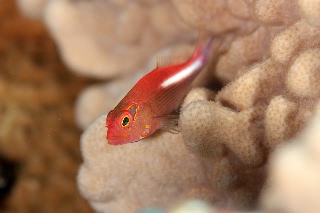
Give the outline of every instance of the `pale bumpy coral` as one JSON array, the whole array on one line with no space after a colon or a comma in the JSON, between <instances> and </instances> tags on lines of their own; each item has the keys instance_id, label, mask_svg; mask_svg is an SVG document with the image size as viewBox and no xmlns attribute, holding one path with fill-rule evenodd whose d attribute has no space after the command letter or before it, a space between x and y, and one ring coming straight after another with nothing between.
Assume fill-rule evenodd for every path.
<instances>
[{"instance_id":1,"label":"pale bumpy coral","mask_svg":"<svg viewBox=\"0 0 320 213\"><path fill-rule=\"evenodd\" d=\"M264 166L256 167L263 162L263 157L261 148L257 142L256 134L246 134L251 131L259 133L259 131L251 119L258 119L258 113L253 110L247 110L240 113L237 113L226 107L222 107L213 101L208 101L208 97L212 100L213 94L209 90L197 88L191 91L185 99L183 106L179 123L184 142L191 152L196 154L206 159L205 164L208 171L206 175L211 185L220 193L232 201L228 204L233 207L243 207L247 208L253 206L258 195L259 191L264 179Z\"/></svg>"},{"instance_id":2,"label":"pale bumpy coral","mask_svg":"<svg viewBox=\"0 0 320 213\"><path fill-rule=\"evenodd\" d=\"M320 26L319 17L320 19L320 1L318 0L298 0L298 4L301 14L302 17L311 25L318 27Z\"/></svg>"},{"instance_id":3,"label":"pale bumpy coral","mask_svg":"<svg viewBox=\"0 0 320 213\"><path fill-rule=\"evenodd\" d=\"M268 56L269 52L269 44L271 37L281 29L281 27L293 23L297 18L297 14L296 7L291 0L271 1L248 1L242 0L236 1L232 0L224 1L217 0L211 1L202 0L198 1L193 1L189 0L185 1L173 0L177 9L183 18L189 23L196 27L203 28L212 32L217 35L222 34L225 39L224 47L226 52L220 57L215 70L215 75L225 84L234 79L240 73L242 67L247 66Z\"/></svg>"},{"instance_id":4,"label":"pale bumpy coral","mask_svg":"<svg viewBox=\"0 0 320 213\"><path fill-rule=\"evenodd\" d=\"M168 207L172 201L184 200L189 197L188 192L193 190L192 197L199 197L212 201L215 192L208 185L204 174L205 171L200 160L188 152L183 144L181 135L159 132L153 136L138 143L127 144L126 146L112 146L107 144L105 138L105 121L106 115L102 115L83 133L81 140L81 148L84 158L84 163L79 170L78 183L81 192L87 199L91 201L92 206L98 211L123 213L134 212L141 208L145 208L149 206L156 207ZM168 150L176 150L173 152Z\"/></svg>"},{"instance_id":5,"label":"pale bumpy coral","mask_svg":"<svg viewBox=\"0 0 320 213\"><path fill-rule=\"evenodd\" d=\"M218 93L213 101L204 100L185 104L181 111L181 117L179 122L184 141L189 150L194 153L206 158L222 158L228 155L241 161L231 160L224 166L226 173L215 168L215 175L207 179L215 182L215 178L220 176L216 173L224 174L223 181L235 176L245 178L238 168L245 168L264 165L265 161L270 153L282 143L295 135L311 116L312 111L319 96L320 84L318 83L320 38L320 30L308 24L305 19L300 19L274 35L271 40L270 53L263 57L267 58L261 62L240 71L243 74L227 85ZM299 189L291 188L292 182L283 183L291 177L286 176L290 170L279 171L288 164L292 164L293 158L283 162L275 172L280 173L282 179L278 178L273 190L280 189L274 198L272 193L268 196L273 202L269 207L275 203L282 208L287 212L318 212L318 207L314 205L313 199L318 200L318 192L311 194L301 207L298 201L301 197L295 197L294 192L301 196L306 195L314 184L299 193ZM232 194L236 189L229 185L224 191ZM252 168L253 177L263 168L258 166L257 170ZM242 195L251 191L246 187L241 193ZM249 184L251 186L261 186L261 183ZM279 199L287 195L288 199ZM245 166L234 165L239 163ZM302 175L302 169L298 170ZM250 183L249 179L244 183ZM297 205L291 204L297 201ZM243 202L249 201L246 198ZM262 2L257 2L261 6ZM312 176L310 173L307 177Z\"/></svg>"},{"instance_id":6,"label":"pale bumpy coral","mask_svg":"<svg viewBox=\"0 0 320 213\"><path fill-rule=\"evenodd\" d=\"M293 63L288 73L287 79L286 83L288 88L294 95L298 97L311 98L315 98L319 97L320 93L319 89L320 79L319 71L320 67L320 48L316 48L314 49L310 49L305 51L299 55Z\"/></svg>"},{"instance_id":7,"label":"pale bumpy coral","mask_svg":"<svg viewBox=\"0 0 320 213\"><path fill-rule=\"evenodd\" d=\"M43 12L48 2L48 0L17 0L17 4L20 9L23 13L25 15L29 17L35 18L40 17L43 15Z\"/></svg>"},{"instance_id":8,"label":"pale bumpy coral","mask_svg":"<svg viewBox=\"0 0 320 213\"><path fill-rule=\"evenodd\" d=\"M248 69L243 75L222 89L215 98L216 102L200 101L202 102L194 102L182 108L181 119L181 130L186 144L193 152L203 156L217 156L220 148L225 146L238 156L246 165L260 165L267 154L266 150L273 149L278 144L292 136L310 116L310 111L314 105L313 99L319 97L314 95L312 96L314 89L319 90L319 85L308 83L312 78L317 62L317 54L309 55L309 61L304 60L301 66L305 69L298 69L303 74L297 75L292 80L290 76L292 71L299 63L300 56L295 61L287 70L281 65L269 59ZM295 87L291 91L289 86L292 81L300 82L301 88ZM300 94L304 91L309 91L308 96ZM303 56L308 54L311 50L300 53ZM314 98L310 100L304 100L309 97ZM306 62L309 66L302 66ZM299 96L290 95L299 93ZM312 50L312 54L317 50Z\"/></svg>"},{"instance_id":9,"label":"pale bumpy coral","mask_svg":"<svg viewBox=\"0 0 320 213\"><path fill-rule=\"evenodd\" d=\"M181 123L183 136L187 145L190 149L209 150L206 154L211 153L212 148L208 149L208 145L214 147L224 145L234 152L243 162L249 165L258 165L262 163L267 150L275 148L277 144L292 136L310 116L310 110L314 107L314 102L319 96L319 87L317 74L318 68L318 51L317 47L319 39L320 31L307 24L304 20L300 20L276 35L271 42L271 57L243 71L245 73L222 89L216 97L216 102L205 102L193 103L182 110ZM189 122L199 118L199 122ZM202 136L206 131L210 136ZM205 154L201 151L197 152L201 155ZM206 120L211 121L204 125Z\"/></svg>"},{"instance_id":10,"label":"pale bumpy coral","mask_svg":"<svg viewBox=\"0 0 320 213\"><path fill-rule=\"evenodd\" d=\"M318 103L313 117L301 134L292 140L286 145L279 148L271 157L270 169L269 170L270 174L263 196L262 202L264 209L270 212L284 212L297 213L308 212L313 213L320 212L320 205L319 201L320 193L320 174L319 170L320 160L320 146L319 142L320 138L320 104Z\"/></svg>"},{"instance_id":11,"label":"pale bumpy coral","mask_svg":"<svg viewBox=\"0 0 320 213\"><path fill-rule=\"evenodd\" d=\"M111 1L76 1L68 0L52 1L38 0L43 4L47 3L44 7L44 18L47 25L57 43L64 60L69 67L76 72L85 75L98 78L109 78L118 75L131 73L142 67L147 61L149 56L159 49L164 47L169 44L185 41L195 37L194 31L190 31L180 20L174 10L170 1L163 2L158 0L152 1L119 1L115 0ZM34 7L34 0L21 0L21 7L26 13ZM26 8L26 3L30 3L30 8Z\"/></svg>"}]
</instances>

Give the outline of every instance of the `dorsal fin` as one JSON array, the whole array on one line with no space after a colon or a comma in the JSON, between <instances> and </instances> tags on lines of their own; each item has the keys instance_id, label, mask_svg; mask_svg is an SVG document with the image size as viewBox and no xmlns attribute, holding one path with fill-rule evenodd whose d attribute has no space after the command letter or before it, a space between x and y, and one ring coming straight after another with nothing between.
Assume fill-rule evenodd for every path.
<instances>
[{"instance_id":1,"label":"dorsal fin","mask_svg":"<svg viewBox=\"0 0 320 213\"><path fill-rule=\"evenodd\" d=\"M158 57L157 59L157 63L156 67L159 68L163 67L167 67L171 65L178 64L185 62L185 61L189 58L180 56L178 57Z\"/></svg>"}]
</instances>

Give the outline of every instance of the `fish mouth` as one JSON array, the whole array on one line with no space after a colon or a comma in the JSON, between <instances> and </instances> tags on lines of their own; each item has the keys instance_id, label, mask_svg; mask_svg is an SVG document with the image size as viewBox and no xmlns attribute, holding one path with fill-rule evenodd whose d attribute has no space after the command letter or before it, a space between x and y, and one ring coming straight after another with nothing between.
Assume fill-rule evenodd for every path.
<instances>
[{"instance_id":1,"label":"fish mouth","mask_svg":"<svg viewBox=\"0 0 320 213\"><path fill-rule=\"evenodd\" d=\"M134 143L140 141L142 138L137 139L133 140L135 139L130 140L125 137L123 137L116 135L118 136L111 137L107 137L107 143L110 145L114 145L114 146L127 144L132 143Z\"/></svg>"},{"instance_id":2,"label":"fish mouth","mask_svg":"<svg viewBox=\"0 0 320 213\"><path fill-rule=\"evenodd\" d=\"M107 138L107 143L110 145L116 145L114 146L119 145L120 145L120 144L110 140L111 139L108 140Z\"/></svg>"},{"instance_id":3,"label":"fish mouth","mask_svg":"<svg viewBox=\"0 0 320 213\"><path fill-rule=\"evenodd\" d=\"M119 145L120 143L116 141L120 139L119 138L115 136L108 133L106 139L107 139L107 143L110 145Z\"/></svg>"},{"instance_id":4,"label":"fish mouth","mask_svg":"<svg viewBox=\"0 0 320 213\"><path fill-rule=\"evenodd\" d=\"M117 145L117 144L114 139L117 137L113 137L115 136L108 131L106 137L107 143L110 145Z\"/></svg>"},{"instance_id":5,"label":"fish mouth","mask_svg":"<svg viewBox=\"0 0 320 213\"><path fill-rule=\"evenodd\" d=\"M106 140L107 138L107 143L110 145L120 145L128 143L127 139L126 141L127 135L125 134L113 134L109 132L107 134Z\"/></svg>"}]
</instances>

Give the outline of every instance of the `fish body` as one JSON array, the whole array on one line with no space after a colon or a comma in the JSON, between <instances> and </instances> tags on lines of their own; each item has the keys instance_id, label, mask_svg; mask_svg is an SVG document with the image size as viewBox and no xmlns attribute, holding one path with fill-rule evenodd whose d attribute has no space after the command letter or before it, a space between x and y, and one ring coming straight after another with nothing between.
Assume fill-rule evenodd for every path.
<instances>
[{"instance_id":1,"label":"fish body","mask_svg":"<svg viewBox=\"0 0 320 213\"><path fill-rule=\"evenodd\" d=\"M109 112L106 120L106 124L108 128L107 135L108 143L112 145L119 145L138 141L150 135L163 126L165 122L166 116L170 115L181 103L189 88L193 80L207 63L210 53L212 44L215 39L209 38L204 41L199 41L197 46L192 56L186 62L164 66L159 66L141 78L113 110Z\"/></svg>"}]
</instances>

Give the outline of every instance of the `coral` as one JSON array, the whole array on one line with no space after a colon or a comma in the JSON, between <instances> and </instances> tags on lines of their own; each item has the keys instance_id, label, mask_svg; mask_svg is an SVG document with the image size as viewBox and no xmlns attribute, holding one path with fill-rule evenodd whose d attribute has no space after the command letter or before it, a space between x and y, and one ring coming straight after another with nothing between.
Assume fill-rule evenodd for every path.
<instances>
[{"instance_id":1,"label":"coral","mask_svg":"<svg viewBox=\"0 0 320 213\"><path fill-rule=\"evenodd\" d=\"M186 144L192 151L202 156L214 155L216 151L226 146L242 160L246 165L260 165L267 154L280 143L295 134L310 116L310 111L314 106L314 102L319 96L318 92L319 88L317 81L318 59L317 47L319 40L319 30L307 24L303 19L293 23L292 20L296 20L296 12L289 18L284 13L280 13L281 16L286 16L287 20L281 19L283 23L274 18L271 22L265 13L270 13L267 3L258 0L255 5L258 21L261 21L261 15L265 18L261 24L269 25L280 24L291 24L291 25L274 36L271 41L270 56L262 62L248 68L240 70L243 74L223 88L216 97L214 102L205 101L192 103L181 110L181 121L182 133ZM284 10L285 1L280 1L272 6L272 10ZM238 41L236 40L229 46L232 53L232 46ZM224 60L224 56L218 61ZM206 123L207 119L211 123ZM291 9L295 8L292 4Z\"/></svg>"},{"instance_id":2,"label":"coral","mask_svg":"<svg viewBox=\"0 0 320 213\"><path fill-rule=\"evenodd\" d=\"M196 27L201 27L212 32L216 34L221 34L230 31L238 30L241 28L249 28L250 24L246 25L245 23L250 16L249 6L244 2L239 3L233 0L234 4L228 4L228 1L221 1L217 0L211 1L202 0L198 1L187 0L185 1L173 0L173 2L178 11L188 24L189 23ZM235 16L232 12L236 11ZM227 10L230 9L230 11Z\"/></svg>"},{"instance_id":3,"label":"coral","mask_svg":"<svg viewBox=\"0 0 320 213\"><path fill-rule=\"evenodd\" d=\"M225 41L224 45L225 53L220 57L215 69L214 74L216 76L225 84L229 82L235 78L241 70L240 68L251 64L260 60L269 54L267 50L271 37L279 29L263 25L259 25L256 14L260 14L260 17L266 17L267 11L263 11L263 8L268 8L265 1L225 1L218 1L220 0L210 1L203 0L197 1L183 1L173 0L176 7L185 21L194 26L203 28L217 35L223 35ZM277 10L287 11L288 7L282 8L278 5L274 5L274 10L279 11ZM256 8L260 10L253 14L252 12ZM288 12L293 14L293 9ZM280 16L279 19L283 20Z\"/></svg>"},{"instance_id":4,"label":"coral","mask_svg":"<svg viewBox=\"0 0 320 213\"><path fill-rule=\"evenodd\" d=\"M311 116L311 112L315 105L315 101L319 99L318 68L319 29L313 27L307 24L305 20L301 19L275 35L271 40L270 55L266 55L263 61L247 68L242 68L241 75L220 90L213 101L202 100L183 105L179 122L184 142L191 152L205 158L212 159L214 163L225 161L224 169L220 170L211 165L214 175L208 178L212 185L216 185L218 189L223 190L230 198L240 184L230 178L235 176L242 180L242 191L238 191L240 195L257 193L262 185L265 174L263 166L268 158L270 153L282 143L295 135ZM241 170L248 170L251 168L251 177L246 176ZM240 202L255 203L248 197ZM254 175L256 180L261 180L256 183L252 183ZM256 186L251 188L246 186Z\"/></svg>"},{"instance_id":5,"label":"coral","mask_svg":"<svg viewBox=\"0 0 320 213\"><path fill-rule=\"evenodd\" d=\"M257 134L259 132L251 121L252 117L258 117L258 113L253 110L246 110L240 113L237 113L210 100L214 95L206 89L194 89L186 97L181 110L181 115L179 123L183 139L186 146L191 152L206 159L205 164L208 170L206 175L211 185L218 191L232 201L232 205L240 207L250 207L254 201L264 180L264 170L263 166L257 167L263 160L262 150L256 142L254 135L247 134L248 130ZM255 186L249 188L246 186ZM242 162L237 159L241 158ZM210 97L209 101L206 97ZM228 152L229 148L232 152Z\"/></svg>"},{"instance_id":6,"label":"coral","mask_svg":"<svg viewBox=\"0 0 320 213\"><path fill-rule=\"evenodd\" d=\"M212 208L207 204L201 201L197 200L194 200L187 202L169 211L171 213L185 213L189 212L202 213L207 213L211 212L213 213L215 212L213 208Z\"/></svg>"},{"instance_id":7,"label":"coral","mask_svg":"<svg viewBox=\"0 0 320 213\"><path fill-rule=\"evenodd\" d=\"M234 39L230 46L228 50L219 60L216 68L215 75L225 84L229 82L234 79L237 75L239 67L247 66L259 60L268 54L267 50L268 46L271 37L269 30L265 27L260 27L248 35L241 36Z\"/></svg>"},{"instance_id":8,"label":"coral","mask_svg":"<svg viewBox=\"0 0 320 213\"><path fill-rule=\"evenodd\" d=\"M12 161L18 167L16 174L17 178L9 195L6 200L1 199L0 212L92 212L88 204L79 194L76 187L75 178L81 159L80 151L78 147L80 132L75 124L73 115L74 111L73 106L77 93L88 84L88 80L71 75L59 59L58 53L43 24L38 21L30 21L19 14L13 1L1 1L0 6L0 126L0 155L1 161L0 174L7 168L2 162L3 158ZM11 181L1 174L1 195L3 195L4 189Z\"/></svg>"},{"instance_id":9,"label":"coral","mask_svg":"<svg viewBox=\"0 0 320 213\"><path fill-rule=\"evenodd\" d=\"M290 141L285 145L280 147L271 157L269 172L269 178L262 197L262 205L265 210L269 212L288 212L292 213L311 212L320 212L319 195L320 197L320 174L319 170L320 160L319 156L320 150L319 141L320 137L319 133L320 123L320 103L318 103L314 111L312 118L305 129L295 138Z\"/></svg>"},{"instance_id":10,"label":"coral","mask_svg":"<svg viewBox=\"0 0 320 213\"><path fill-rule=\"evenodd\" d=\"M319 84L313 83L309 83L309 79L316 80L313 76L317 66L317 49L311 49L302 52L295 60L289 69L271 59L268 59L250 68L241 76L229 84L220 91L215 98L215 102L203 101L191 103L182 108L180 121L181 131L187 146L193 152L203 156L220 156L222 148L226 147L234 153L247 165L261 165L266 154L278 144L292 136L310 116L310 112L314 105L314 100L320 96L313 93L319 90ZM301 74L296 74L294 78L290 76L297 68ZM305 55L309 57L308 60L300 60L301 57L306 59ZM300 82L294 86L290 87L295 82ZM305 90L307 95L302 94ZM306 101L305 98L312 98Z\"/></svg>"},{"instance_id":11,"label":"coral","mask_svg":"<svg viewBox=\"0 0 320 213\"><path fill-rule=\"evenodd\" d=\"M245 175L240 173L239 168L245 168L252 167L252 174L258 174L253 167L260 166L256 169L261 170L270 153L282 143L296 135L301 128L311 116L311 112L319 98L320 85L318 81L319 41L320 30L307 23L305 19L300 19L277 33L271 38L270 52L263 61L247 68L242 68L241 75L220 90L213 101L202 100L185 104L181 110L180 125L184 142L191 152L206 158L215 158L215 163L227 155L229 159L234 157L238 160L230 160L223 168L236 168L232 170L227 169L228 174L213 167L216 174L209 179L213 185L217 183L216 178L220 176L216 173L225 174L221 180L227 180L231 177L237 176L249 183L253 180L246 180ZM285 212L318 212L316 211L306 211L302 208L295 208L294 204L290 210L285 208ZM219 188L231 193L235 190L231 185L227 188L219 186ZM269 196L272 200L287 195L294 192L290 191L285 195L280 194L275 197ZM241 193L245 194L253 190L245 187ZM308 200L316 199L318 194L311 194ZM287 205L295 201L286 199L283 205ZM290 171L280 172L285 178ZM259 183L248 185L257 187L263 185ZM279 187L287 179L283 179L283 181L274 187ZM288 159L279 170L292 160ZM257 0L256 4L264 4ZM318 208L311 206L309 210ZM230 47L230 51L232 51L233 42ZM288 188L292 182L288 181ZM241 202L248 202L247 198ZM275 22L266 22L270 25ZM305 190L302 194L308 193ZM291 23L285 20L286 23Z\"/></svg>"},{"instance_id":12,"label":"coral","mask_svg":"<svg viewBox=\"0 0 320 213\"><path fill-rule=\"evenodd\" d=\"M85 131L81 138L81 149L84 158L84 162L79 170L78 183L81 193L89 200L91 200L91 204L97 211L106 212L116 212L121 213L134 212L141 208L150 206L157 207L168 207L173 200L183 200L188 198L188 191L194 191L189 195L194 197L201 196L203 199L212 200L214 196L214 191L206 184L205 171L200 160L188 152L183 144L181 135L160 132L140 143L134 143L123 146L112 146L107 144L105 140L105 119L106 115L102 115ZM173 152L168 150L176 150Z\"/></svg>"},{"instance_id":13,"label":"coral","mask_svg":"<svg viewBox=\"0 0 320 213\"><path fill-rule=\"evenodd\" d=\"M319 21L320 15L320 4L319 0L298 0L298 4L300 11L302 17L311 25L317 27L319 27L320 23Z\"/></svg>"},{"instance_id":14,"label":"coral","mask_svg":"<svg viewBox=\"0 0 320 213\"><path fill-rule=\"evenodd\" d=\"M194 102L182 110L180 121L180 127L187 147L193 152L205 157L213 156L217 158L221 157L223 153L222 151L225 145L234 152L244 163L251 165L258 165L262 163L263 157L257 142L256 135L248 134L246 133L250 131L254 133L259 132L255 124L250 122L252 120L257 119L254 110L246 110L239 113L233 112L232 110L220 106L214 102L202 101L200 102Z\"/></svg>"},{"instance_id":15,"label":"coral","mask_svg":"<svg viewBox=\"0 0 320 213\"><path fill-rule=\"evenodd\" d=\"M150 55L169 44L185 41L196 36L180 20L171 5L170 1L163 2L158 0L154 1L146 1L142 0L136 1L102 1L98 0L92 1L78 1L64 0L62 1L48 1L44 8L44 19L52 35L57 43L64 61L73 70L78 73L89 76L99 78L110 78L117 75L122 75L131 73L142 67ZM31 8L25 8L28 3L25 3L23 9L28 12ZM24 0L22 2L33 2L33 0ZM30 7L34 4L28 4Z\"/></svg>"},{"instance_id":16,"label":"coral","mask_svg":"<svg viewBox=\"0 0 320 213\"><path fill-rule=\"evenodd\" d=\"M319 41L318 37L319 29L313 27L307 24L305 20L300 20L295 23L288 28L277 35L273 40L270 49L271 54L272 58L278 62L283 64L287 64L292 57L292 56L297 55L299 51L304 48L310 48L316 46Z\"/></svg>"},{"instance_id":17,"label":"coral","mask_svg":"<svg viewBox=\"0 0 320 213\"><path fill-rule=\"evenodd\" d=\"M82 194L98 212L131 212L150 206L168 208L173 203L190 198L198 198L206 200L219 207L242 209L256 208L259 194L265 182L267 162L271 161L270 154L284 143L295 136L312 116L312 112L320 94L318 71L320 52L319 5L317 0L282 0L278 1L248 0L221 0L151 1L79 1L64 0L60 1L49 1L45 6L44 19L58 45L63 58L70 67L82 74L99 78L109 78L122 74L122 78L100 86L94 86L84 92L77 104L77 119L79 124L86 129L81 138L81 149L84 161L79 171L78 185ZM172 54L179 46L194 38L194 33L198 27L216 36L223 38L223 43L201 78L194 86L206 86L220 89L216 92L201 88L193 89L187 96L180 110L181 115L179 122L181 135L172 135L160 131L154 136L137 143L116 147L105 144L105 114L89 125L99 114L112 108L136 79L133 73L148 71L147 60L153 60L156 52L170 46L168 54ZM181 20L195 29L190 30ZM221 83L222 88L212 81ZM176 46L171 45L178 41Z\"/></svg>"},{"instance_id":18,"label":"coral","mask_svg":"<svg viewBox=\"0 0 320 213\"><path fill-rule=\"evenodd\" d=\"M315 98L319 97L320 93L319 89L320 77L318 73L320 66L320 48L310 49L305 51L299 55L293 63L288 73L287 79L286 83L288 88L294 95L298 97L311 98Z\"/></svg>"},{"instance_id":19,"label":"coral","mask_svg":"<svg viewBox=\"0 0 320 213\"><path fill-rule=\"evenodd\" d=\"M263 170L254 170L255 175L252 179L253 170L242 167L242 165L230 167L229 159L224 156L221 161L217 162L210 159L203 161L189 153L185 147L181 136L168 133L160 132L151 137L146 139L139 143L135 143L122 146L111 146L105 143L105 121L106 115L102 115L86 129L81 139L81 148L84 158L84 162L80 169L78 179L79 188L81 192L91 203L97 211L126 212L133 212L140 208L151 206L168 207L168 201L172 202L176 202L190 198L199 198L222 205L227 202L215 196L217 190L233 188L232 192L228 196L228 202L233 204L233 206L243 207L243 199L253 200L257 193L255 190L243 194L244 188L237 186L241 182L246 181L248 185L253 184L258 186L263 178L255 179L259 175L257 173L263 174ZM187 100L204 99L215 97L210 90L204 89L195 89L188 95ZM232 177L235 170L242 170L242 177L238 178ZM174 153L167 150L175 150ZM246 207L252 204L245 204Z\"/></svg>"},{"instance_id":20,"label":"coral","mask_svg":"<svg viewBox=\"0 0 320 213\"><path fill-rule=\"evenodd\" d=\"M48 0L17 0L17 5L19 8L23 13L25 15L32 18L37 18L42 16L43 14L43 12L48 2Z\"/></svg>"},{"instance_id":21,"label":"coral","mask_svg":"<svg viewBox=\"0 0 320 213\"><path fill-rule=\"evenodd\" d=\"M201 200L189 200L180 204L176 206L167 211L162 210L164 209L147 208L140 211L137 213L166 213L164 212L171 213L239 213L238 211L234 210L226 210L214 207L205 202ZM241 211L241 213L253 213L252 211L248 211L248 212Z\"/></svg>"}]
</instances>

